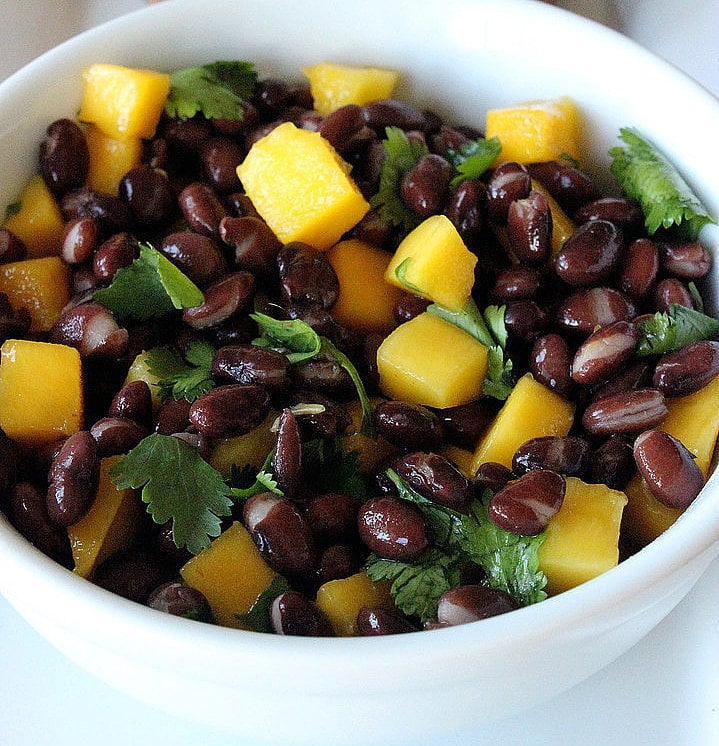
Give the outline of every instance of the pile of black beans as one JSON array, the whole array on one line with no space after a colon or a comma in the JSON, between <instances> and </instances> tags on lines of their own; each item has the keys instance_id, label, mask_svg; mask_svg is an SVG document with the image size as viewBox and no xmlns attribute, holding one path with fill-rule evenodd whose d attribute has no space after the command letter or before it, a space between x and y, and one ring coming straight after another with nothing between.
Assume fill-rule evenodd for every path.
<instances>
[{"instance_id":1,"label":"pile of black beans","mask_svg":"<svg viewBox=\"0 0 719 746\"><path fill-rule=\"evenodd\" d=\"M346 106L324 118L314 111L308 87L274 79L260 80L240 122L163 118L154 139L147 141L143 163L125 174L116 197L87 188L88 151L81 127L67 118L51 123L39 150L40 170L61 207L67 226L60 254L72 269L73 298L45 339L79 349L85 376L85 429L67 439L29 452L0 434L0 504L18 530L49 556L72 568L66 529L86 513L92 502L100 458L125 453L151 432L178 436L208 454L214 439L247 431L261 422L271 407L280 412L272 471L285 496L265 492L238 506L230 519L244 522L267 562L292 584L271 606L272 626L277 633L329 635L333 630L311 600L319 584L358 572L370 551L388 559L413 562L432 546L432 533L418 509L397 497L383 470L390 466L424 497L461 512L488 487L496 493L495 519L510 531L538 534L561 503L567 474L621 489L639 467L656 489L669 468L686 476L679 489L661 497L669 505L685 507L703 483L675 441L657 429L666 414L666 398L699 389L719 371L719 344L708 340L662 358L636 359L637 319L676 304L695 306L688 284L706 275L712 260L702 245L646 235L639 205L623 197L601 195L590 177L569 163L502 164L480 179L449 186L454 172L447 155L481 134L471 127L454 126L398 100ZM518 450L511 470L488 462L470 479L438 451L450 443L471 450L502 403L488 397L439 412L397 401L384 401L373 411L376 432L397 449L367 480L369 499L363 503L341 492L312 494L302 471L303 444L309 439L341 436L351 424L345 404L356 396L350 377L334 360L320 357L292 367L282 353L250 344L258 330L248 314L257 308L279 318L302 319L342 350L356 365L370 394L378 394L375 354L382 336L355 334L332 319L339 281L324 254L303 243L281 244L244 195L235 170L254 142L285 120L322 134L352 166L355 180L368 199L377 192L385 152L382 142L386 126L400 127L430 151L402 178L401 199L420 218L444 212L479 259L475 289L477 305L504 304L515 376L530 371L541 384L577 403L577 422L568 437L533 439ZM179 581L178 571L190 555L173 544L170 525L156 526L148 517L138 544L109 557L94 573L92 581L128 598L174 614L212 621L205 598ZM205 291L203 305L151 321L122 326L91 296L138 256L140 241L149 241ZM183 349L198 338L216 346L212 375L218 386L193 402L170 399L153 415L149 385L140 380L123 386L129 366L139 352L168 343ZM454 624L508 611L516 605L506 594L486 587L479 578L444 595L432 626ZM358 619L359 634L385 634L419 629L418 621L387 610L363 608ZM405 233L372 211L349 234L392 252ZM555 259L551 259L552 216L545 196L532 185L540 182L578 226ZM28 319L0 296L0 339L28 335ZM394 310L398 325L426 309L426 301L407 292ZM0 233L0 263L24 258L25 247L4 229ZM291 407L304 402L324 405L322 413L295 414Z\"/></svg>"}]
</instances>

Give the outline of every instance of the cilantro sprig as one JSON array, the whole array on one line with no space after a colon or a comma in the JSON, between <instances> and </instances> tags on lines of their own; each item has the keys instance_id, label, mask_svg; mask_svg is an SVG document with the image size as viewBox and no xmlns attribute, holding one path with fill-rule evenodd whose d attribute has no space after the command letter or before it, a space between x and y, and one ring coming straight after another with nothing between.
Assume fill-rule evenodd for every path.
<instances>
[{"instance_id":1,"label":"cilantro sprig","mask_svg":"<svg viewBox=\"0 0 719 746\"><path fill-rule=\"evenodd\" d=\"M164 315L174 310L196 307L204 303L204 296L201 290L178 268L157 250L148 243L140 243L140 256L134 260L130 266L120 268L116 273L110 285L93 293L93 299L108 308L119 321L143 321Z\"/></svg>"},{"instance_id":2,"label":"cilantro sprig","mask_svg":"<svg viewBox=\"0 0 719 746\"><path fill-rule=\"evenodd\" d=\"M488 369L483 385L483 393L499 400L506 400L514 385L512 360L506 355L507 332L504 320L505 306L489 306L482 312L471 297L466 305L457 312L435 303L426 308L429 313L445 320L464 330L488 348Z\"/></svg>"},{"instance_id":3,"label":"cilantro sprig","mask_svg":"<svg viewBox=\"0 0 719 746\"><path fill-rule=\"evenodd\" d=\"M252 341L255 345L283 350L291 364L302 362L322 354L333 359L348 373L356 389L362 410L361 433L374 438L374 426L372 420L372 405L358 371L348 357L334 346L330 340L318 334L305 322L299 319L287 320L279 320L259 312L249 315L258 325L261 336Z\"/></svg>"},{"instance_id":4,"label":"cilantro sprig","mask_svg":"<svg viewBox=\"0 0 719 746\"><path fill-rule=\"evenodd\" d=\"M243 61L217 61L202 66L183 68L170 73L170 89L165 105L167 116L189 119L201 112L207 118L224 119L232 121L241 121L243 117L243 103L252 96L257 78L257 73L252 63Z\"/></svg>"},{"instance_id":5,"label":"cilantro sprig","mask_svg":"<svg viewBox=\"0 0 719 746\"><path fill-rule=\"evenodd\" d=\"M110 477L117 489L142 489L141 497L154 521L160 525L172 520L172 539L177 547L186 547L193 555L210 545L210 540L220 534L221 518L231 514L232 502L228 488L219 472L202 459L195 448L178 438L154 433L144 439L111 468Z\"/></svg>"},{"instance_id":6,"label":"cilantro sprig","mask_svg":"<svg viewBox=\"0 0 719 746\"><path fill-rule=\"evenodd\" d=\"M475 180L480 178L492 165L501 152L502 148L501 143L497 137L486 139L481 137L465 143L455 150L451 148L447 154L449 160L456 169L457 175L450 181L450 186L455 187L465 180L470 179Z\"/></svg>"},{"instance_id":7,"label":"cilantro sprig","mask_svg":"<svg viewBox=\"0 0 719 746\"><path fill-rule=\"evenodd\" d=\"M696 240L701 227L714 221L701 201L670 160L651 142L635 128L628 127L620 129L620 138L625 145L611 148L609 153L612 158L611 171L626 194L640 203L645 217L645 227L651 236L661 227L670 228L675 225L686 240Z\"/></svg>"},{"instance_id":8,"label":"cilantro sprig","mask_svg":"<svg viewBox=\"0 0 719 746\"><path fill-rule=\"evenodd\" d=\"M385 128L385 138L382 142L386 155L381 171L378 192L370 198L370 206L377 211L380 218L385 222L409 232L421 222L421 217L406 206L401 197L400 190L402 179L405 173L413 168L422 156L428 154L429 150L423 142L409 138L401 128L393 126Z\"/></svg>"},{"instance_id":9,"label":"cilantro sprig","mask_svg":"<svg viewBox=\"0 0 719 746\"><path fill-rule=\"evenodd\" d=\"M161 400L166 401L171 398L175 400L185 399L191 403L213 388L215 384L211 377L211 371L215 350L211 343L195 340L189 344L183 356L176 347L167 346L152 348L146 353L146 361L149 372L160 380L155 384L159 387Z\"/></svg>"},{"instance_id":10,"label":"cilantro sprig","mask_svg":"<svg viewBox=\"0 0 719 746\"><path fill-rule=\"evenodd\" d=\"M642 319L639 323L640 336L636 350L636 356L643 357L654 355L659 355L677 350L689 344L707 339L716 338L719 334L719 321L698 311L676 304L671 304L668 311L655 313L652 317Z\"/></svg>"},{"instance_id":11,"label":"cilantro sprig","mask_svg":"<svg viewBox=\"0 0 719 746\"><path fill-rule=\"evenodd\" d=\"M386 472L397 489L398 496L415 504L424 515L434 534L435 546L416 563L408 563L384 560L374 555L369 556L366 566L367 574L374 580L392 580L390 590L399 609L409 615L418 615L423 622L436 616L438 599L446 591L463 583L463 568L468 564L477 565L484 571L488 585L508 592L521 607L546 599L546 577L539 566L538 550L544 539L544 534L529 537L509 533L493 524L489 518L485 502L475 499L468 514L463 514L432 502L418 493L391 469Z\"/></svg>"}]
</instances>

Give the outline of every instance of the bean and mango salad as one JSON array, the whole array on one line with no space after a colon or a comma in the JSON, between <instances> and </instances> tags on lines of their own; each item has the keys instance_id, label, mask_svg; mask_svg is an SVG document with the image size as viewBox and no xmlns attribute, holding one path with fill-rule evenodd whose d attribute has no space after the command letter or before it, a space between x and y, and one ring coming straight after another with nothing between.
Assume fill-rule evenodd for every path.
<instances>
[{"instance_id":1,"label":"bean and mango salad","mask_svg":"<svg viewBox=\"0 0 719 746\"><path fill-rule=\"evenodd\" d=\"M0 506L17 529L49 557L100 586L164 612L227 626L290 635L377 635L443 627L508 612L578 585L608 570L666 530L697 495L707 478L719 426L719 322L704 313L701 286L713 260L697 236L711 218L671 163L635 128L622 129L611 156L617 194L602 194L585 168L579 108L567 97L490 110L480 128L454 124L393 97L396 71L321 63L306 69L303 83L259 77L252 63L221 61L168 74L98 63L86 70L79 116L51 122L39 147L39 170L5 214L0 242Z\"/></svg>"}]
</instances>

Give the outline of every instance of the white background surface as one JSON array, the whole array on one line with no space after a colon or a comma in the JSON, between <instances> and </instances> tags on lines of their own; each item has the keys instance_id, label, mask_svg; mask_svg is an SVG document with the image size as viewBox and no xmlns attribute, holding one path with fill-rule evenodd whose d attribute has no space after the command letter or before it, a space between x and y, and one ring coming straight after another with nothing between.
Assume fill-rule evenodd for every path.
<instances>
[{"instance_id":1,"label":"white background surface","mask_svg":"<svg viewBox=\"0 0 719 746\"><path fill-rule=\"evenodd\" d=\"M711 746L719 741L719 561L714 563L687 598L651 634L611 666L559 698L520 717L502 721L474 732L450 733L440 742L445 746L499 744L572 746L577 743L598 746ZM91 743L113 746L168 744L179 746L247 746L238 739L165 716L114 691L65 659L40 637L0 598L0 746L74 746ZM599 0L567 0L566 5L623 29L629 36L678 65L719 96L719 0L619 0L603 3ZM0 50L0 79L40 53L78 31L145 5L139 0L72 1L67 3L0 0L3 29ZM551 661L547 661L547 675L551 677ZM436 746L429 742L417 746Z\"/></svg>"}]
</instances>

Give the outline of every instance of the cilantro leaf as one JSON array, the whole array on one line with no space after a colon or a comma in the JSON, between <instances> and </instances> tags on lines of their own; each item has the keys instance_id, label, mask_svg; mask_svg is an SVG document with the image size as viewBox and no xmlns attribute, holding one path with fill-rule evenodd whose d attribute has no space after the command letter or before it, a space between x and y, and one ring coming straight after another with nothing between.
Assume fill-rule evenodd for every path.
<instances>
[{"instance_id":1,"label":"cilantro leaf","mask_svg":"<svg viewBox=\"0 0 719 746\"><path fill-rule=\"evenodd\" d=\"M456 556L444 553L436 549L432 549L415 564L382 559L374 555L370 555L365 566L366 573L373 581L386 580L392 581L390 591L398 608L407 616L418 616L422 622L436 618L439 599L443 593L461 584L461 573Z\"/></svg>"},{"instance_id":2,"label":"cilantro leaf","mask_svg":"<svg viewBox=\"0 0 719 746\"><path fill-rule=\"evenodd\" d=\"M158 378L157 386L159 387L162 401L166 401L171 398L175 400L185 399L191 403L215 386L211 376L211 371L215 350L211 344L203 341L195 340L190 343L184 357L176 348L168 346L153 348L147 352L146 359L149 372Z\"/></svg>"},{"instance_id":3,"label":"cilantro leaf","mask_svg":"<svg viewBox=\"0 0 719 746\"><path fill-rule=\"evenodd\" d=\"M353 363L327 339L319 335L305 322L299 319L289 320L278 320L261 313L255 313L250 316L259 326L262 336L252 341L254 345L266 347L280 348L286 355L290 363L298 363L323 354L337 361L342 368L348 373L356 388L363 412L361 432L370 437L374 437L374 427L372 421L372 406L361 378Z\"/></svg>"},{"instance_id":4,"label":"cilantro leaf","mask_svg":"<svg viewBox=\"0 0 719 746\"><path fill-rule=\"evenodd\" d=\"M636 356L645 357L651 355L658 355L680 349L688 344L707 339L715 338L719 333L719 321L700 312L677 304L671 304L668 312L657 312L652 317L641 320L639 324L640 337L636 349Z\"/></svg>"},{"instance_id":5,"label":"cilantro leaf","mask_svg":"<svg viewBox=\"0 0 719 746\"><path fill-rule=\"evenodd\" d=\"M175 309L192 308L204 303L204 296L198 287L183 273L164 256L149 244L143 242L140 246L140 255L130 266L121 268L116 273L110 285L94 292L93 299L108 308L119 321L141 321L166 314Z\"/></svg>"},{"instance_id":6,"label":"cilantro leaf","mask_svg":"<svg viewBox=\"0 0 719 746\"><path fill-rule=\"evenodd\" d=\"M240 61L217 61L203 66L183 68L172 72L170 76L170 89L165 105L165 111L168 116L184 119L193 118L199 111L207 118L224 119L234 121L242 121L244 112L241 104L252 96L257 78L257 73L252 63Z\"/></svg>"},{"instance_id":7,"label":"cilantro leaf","mask_svg":"<svg viewBox=\"0 0 719 746\"><path fill-rule=\"evenodd\" d=\"M457 326L472 336L488 348L488 367L483 387L483 393L499 400L506 400L514 384L512 372L513 368L512 360L506 356L507 331L504 321L506 307L488 306L483 314L471 297L466 306L457 312L434 303L429 305L427 309L429 313Z\"/></svg>"},{"instance_id":8,"label":"cilantro leaf","mask_svg":"<svg viewBox=\"0 0 719 746\"><path fill-rule=\"evenodd\" d=\"M367 487L359 458L359 454L357 450L347 451L341 446L341 440L335 439L310 439L303 444L303 460L305 476L314 493L320 494L334 492L339 492L352 497L359 501L364 501L368 495Z\"/></svg>"},{"instance_id":9,"label":"cilantro leaf","mask_svg":"<svg viewBox=\"0 0 719 746\"><path fill-rule=\"evenodd\" d=\"M611 171L626 194L640 203L645 216L645 226L649 234L653 234L661 227L668 228L674 225L681 228L682 235L689 240L695 240L701 228L707 223L715 222L699 199L675 167L657 147L633 128L621 128L620 139L627 145L611 148L609 153L612 158Z\"/></svg>"},{"instance_id":10,"label":"cilantro leaf","mask_svg":"<svg viewBox=\"0 0 719 746\"><path fill-rule=\"evenodd\" d=\"M111 468L110 477L117 489L142 489L142 499L154 521L160 525L172 519L172 538L177 547L186 547L193 555L210 545L210 539L220 535L221 527L221 516L230 516L232 503L228 495L228 488L219 473L200 457L196 449L178 438L154 433L144 439Z\"/></svg>"},{"instance_id":11,"label":"cilantro leaf","mask_svg":"<svg viewBox=\"0 0 719 746\"><path fill-rule=\"evenodd\" d=\"M235 617L244 627L253 631L271 633L273 632L270 615L270 608L274 600L283 593L291 589L288 582L283 576L277 575L267 587L263 590L247 612L243 614L235 614Z\"/></svg>"},{"instance_id":12,"label":"cilantro leaf","mask_svg":"<svg viewBox=\"0 0 719 746\"><path fill-rule=\"evenodd\" d=\"M489 519L486 508L480 501L475 500L468 515L462 515L459 528L459 542L469 558L485 571L490 586L507 591L522 607L546 599L546 577L539 567L538 550L544 539L544 534L528 537L510 533L498 527Z\"/></svg>"},{"instance_id":13,"label":"cilantro leaf","mask_svg":"<svg viewBox=\"0 0 719 746\"><path fill-rule=\"evenodd\" d=\"M310 326L300 319L286 320L279 320L258 312L249 315L257 323L262 336L253 340L253 344L262 347L279 348L285 353L290 363L298 363L312 358L319 354L321 347L321 338Z\"/></svg>"},{"instance_id":14,"label":"cilantro leaf","mask_svg":"<svg viewBox=\"0 0 719 746\"><path fill-rule=\"evenodd\" d=\"M446 155L459 174L452 179L450 186L455 187L467 179L479 179L492 165L503 148L497 136L487 139L481 138L462 144L458 150L450 149Z\"/></svg>"},{"instance_id":15,"label":"cilantro leaf","mask_svg":"<svg viewBox=\"0 0 719 746\"><path fill-rule=\"evenodd\" d=\"M381 171L378 192L369 199L370 207L376 209L382 221L396 226L400 226L406 231L410 231L422 222L420 216L408 208L403 201L400 194L401 181L405 173L415 166L421 157L429 152L425 144L414 139L410 139L401 128L392 126L385 129L385 138L382 142L386 155Z\"/></svg>"},{"instance_id":16,"label":"cilantro leaf","mask_svg":"<svg viewBox=\"0 0 719 746\"><path fill-rule=\"evenodd\" d=\"M22 208L22 203L21 199L16 201L8 204L5 209L4 220L6 220L11 217L18 214Z\"/></svg>"},{"instance_id":17,"label":"cilantro leaf","mask_svg":"<svg viewBox=\"0 0 719 746\"><path fill-rule=\"evenodd\" d=\"M264 492L272 492L280 496L284 496L284 493L278 488L278 484L269 470L274 456L274 449L272 449L266 457L262 466L254 475L252 484L247 487L238 487L234 486L228 488L228 494L235 502L243 502L254 495ZM249 467L243 467L242 474ZM232 471L234 472L238 471L236 467Z\"/></svg>"}]
</instances>

